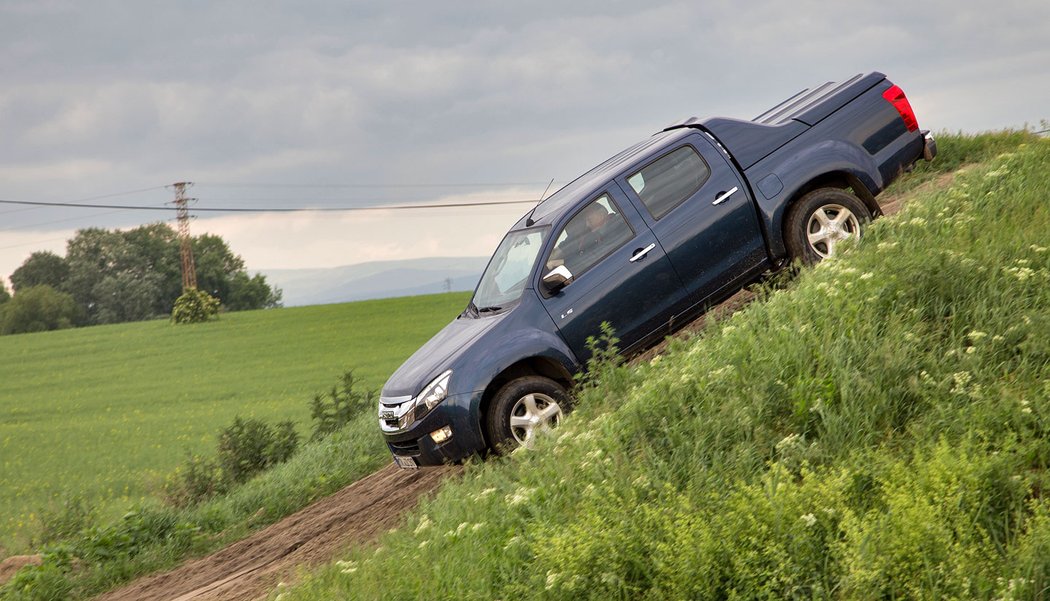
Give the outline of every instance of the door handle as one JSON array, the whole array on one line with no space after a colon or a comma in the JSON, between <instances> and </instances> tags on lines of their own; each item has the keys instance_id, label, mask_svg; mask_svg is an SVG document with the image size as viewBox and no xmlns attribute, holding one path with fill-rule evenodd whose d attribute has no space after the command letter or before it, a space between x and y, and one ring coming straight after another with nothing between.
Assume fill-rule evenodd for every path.
<instances>
[{"instance_id":1,"label":"door handle","mask_svg":"<svg viewBox=\"0 0 1050 601\"><path fill-rule=\"evenodd\" d=\"M712 203L712 205L718 205L725 201L731 196L738 191L738 187L734 187L727 191L720 193L715 199Z\"/></svg>"},{"instance_id":2,"label":"door handle","mask_svg":"<svg viewBox=\"0 0 1050 601\"><path fill-rule=\"evenodd\" d=\"M642 249L637 249L629 260L629 262L635 262L640 260L646 257L649 252L655 248L655 243L650 243L648 246Z\"/></svg>"}]
</instances>

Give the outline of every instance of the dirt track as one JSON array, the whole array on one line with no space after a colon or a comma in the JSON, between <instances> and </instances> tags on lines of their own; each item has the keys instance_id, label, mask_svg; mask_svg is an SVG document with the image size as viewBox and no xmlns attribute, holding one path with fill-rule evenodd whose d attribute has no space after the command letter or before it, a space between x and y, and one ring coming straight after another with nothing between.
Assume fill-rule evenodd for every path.
<instances>
[{"instance_id":1,"label":"dirt track","mask_svg":"<svg viewBox=\"0 0 1050 601\"><path fill-rule=\"evenodd\" d=\"M282 579L292 577L298 567L314 565L329 561L345 548L372 540L386 530L398 525L403 515L414 507L423 496L435 490L446 476L460 471L456 466L416 471L402 471L391 465L245 539L204 558L193 560L171 571L142 578L125 587L102 595L96 601L135 600L209 601L216 600L250 601L266 597ZM730 315L750 302L754 294L746 290L738 293L708 313L681 329L674 337L683 336L702 328L706 320ZM880 200L884 214L892 215L900 209L902 197L887 195ZM649 360L667 347L667 340L635 358L633 362ZM951 175L928 182L927 186L946 186Z\"/></svg>"},{"instance_id":2,"label":"dirt track","mask_svg":"<svg viewBox=\"0 0 1050 601\"><path fill-rule=\"evenodd\" d=\"M399 524L406 511L414 507L423 496L434 490L445 477L460 470L455 466L407 472L390 465L266 528L209 556L191 561L170 571L142 578L124 587L99 596L97 601L128 600L184 601L225 600L248 601L266 596L281 579L293 574L296 568L326 562L347 547L369 541Z\"/></svg>"}]
</instances>

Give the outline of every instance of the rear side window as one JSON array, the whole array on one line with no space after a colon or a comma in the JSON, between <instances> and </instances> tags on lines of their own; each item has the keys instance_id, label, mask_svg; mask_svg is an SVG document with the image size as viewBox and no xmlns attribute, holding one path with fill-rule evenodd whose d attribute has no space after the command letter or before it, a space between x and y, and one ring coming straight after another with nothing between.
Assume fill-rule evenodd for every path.
<instances>
[{"instance_id":1,"label":"rear side window","mask_svg":"<svg viewBox=\"0 0 1050 601\"><path fill-rule=\"evenodd\" d=\"M699 189L711 175L709 167L692 147L684 146L658 159L627 178L628 182L653 217L659 219L683 202Z\"/></svg>"},{"instance_id":2,"label":"rear side window","mask_svg":"<svg viewBox=\"0 0 1050 601\"><path fill-rule=\"evenodd\" d=\"M572 218L558 235L555 246L546 264L547 271L563 264L575 278L581 275L602 259L634 237L633 231L607 194L603 194Z\"/></svg>"}]
</instances>

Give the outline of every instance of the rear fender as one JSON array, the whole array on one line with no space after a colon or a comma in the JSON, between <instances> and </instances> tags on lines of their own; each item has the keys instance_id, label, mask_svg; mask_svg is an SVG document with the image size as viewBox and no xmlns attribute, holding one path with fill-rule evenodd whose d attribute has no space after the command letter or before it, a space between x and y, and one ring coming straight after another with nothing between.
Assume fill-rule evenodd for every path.
<instances>
[{"instance_id":1,"label":"rear fender","mask_svg":"<svg viewBox=\"0 0 1050 601\"><path fill-rule=\"evenodd\" d=\"M873 214L877 214L878 208L873 196L883 188L882 179L873 157L859 146L840 140L828 140L791 154L786 160L759 173L748 173L749 178L760 180L772 174L779 178L783 185L782 189L770 199L756 193L756 199L766 230L770 235L769 247L773 257L778 259L786 256L787 252L783 237L783 219L788 207L805 193L824 183L829 186L852 187Z\"/></svg>"}]
</instances>

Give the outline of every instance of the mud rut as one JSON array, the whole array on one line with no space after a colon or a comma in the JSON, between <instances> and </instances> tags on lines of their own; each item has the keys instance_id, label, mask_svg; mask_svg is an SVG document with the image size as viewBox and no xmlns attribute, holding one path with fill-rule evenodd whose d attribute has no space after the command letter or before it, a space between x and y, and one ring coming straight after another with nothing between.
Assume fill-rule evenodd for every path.
<instances>
[{"instance_id":1,"label":"mud rut","mask_svg":"<svg viewBox=\"0 0 1050 601\"><path fill-rule=\"evenodd\" d=\"M405 513L413 509L424 496L435 491L447 476L460 473L460 467L454 466L408 471L389 465L247 538L200 559L192 560L170 571L143 577L123 587L98 596L95 601L137 600L146 601L251 601L265 598L280 581L293 579L298 569L328 562L345 549L371 541L387 530L400 525ZM702 328L707 319L725 317L740 309L754 298L754 294L745 289L680 330L674 337L685 336ZM887 195L880 200L884 214L892 215L900 209L902 198ZM668 344L666 340L631 361L645 361L662 352ZM949 182L943 177L928 185L943 186Z\"/></svg>"},{"instance_id":2,"label":"mud rut","mask_svg":"<svg viewBox=\"0 0 1050 601\"><path fill-rule=\"evenodd\" d=\"M183 601L228 600L247 601L265 597L281 579L294 575L297 568L326 562L348 547L372 540L387 530L400 524L404 513L412 509L424 495L435 490L444 478L460 470L455 466L415 471L401 470L391 464L247 538L200 559L192 560L170 571L141 578L122 588L104 594L96 600L160 600Z\"/></svg>"}]
</instances>

